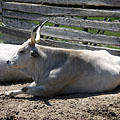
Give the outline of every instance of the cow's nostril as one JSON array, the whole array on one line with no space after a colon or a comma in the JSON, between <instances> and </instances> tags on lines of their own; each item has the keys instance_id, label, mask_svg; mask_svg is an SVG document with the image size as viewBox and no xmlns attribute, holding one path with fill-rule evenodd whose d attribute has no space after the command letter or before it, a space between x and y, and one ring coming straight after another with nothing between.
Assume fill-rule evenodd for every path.
<instances>
[{"instance_id":1,"label":"cow's nostril","mask_svg":"<svg viewBox=\"0 0 120 120\"><path fill-rule=\"evenodd\" d=\"M7 64L9 64L9 60L8 59Z\"/></svg>"}]
</instances>

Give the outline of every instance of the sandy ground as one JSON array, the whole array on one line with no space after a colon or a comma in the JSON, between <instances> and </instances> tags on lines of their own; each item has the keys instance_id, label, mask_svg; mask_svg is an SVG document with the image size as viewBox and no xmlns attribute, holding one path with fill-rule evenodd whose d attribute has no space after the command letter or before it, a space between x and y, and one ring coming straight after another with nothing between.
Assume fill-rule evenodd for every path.
<instances>
[{"instance_id":1,"label":"sandy ground","mask_svg":"<svg viewBox=\"0 0 120 120\"><path fill-rule=\"evenodd\" d=\"M59 96L52 98L44 98L34 97L30 95L20 95L14 98L8 98L0 97L0 120L120 120L120 87L117 88L117 89L111 92L98 94L79 94L65 95ZM2 92L8 90L12 90L20 88L25 86L29 84L29 83L9 83L3 84L5 83L0 84L0 92Z\"/></svg>"}]
</instances>

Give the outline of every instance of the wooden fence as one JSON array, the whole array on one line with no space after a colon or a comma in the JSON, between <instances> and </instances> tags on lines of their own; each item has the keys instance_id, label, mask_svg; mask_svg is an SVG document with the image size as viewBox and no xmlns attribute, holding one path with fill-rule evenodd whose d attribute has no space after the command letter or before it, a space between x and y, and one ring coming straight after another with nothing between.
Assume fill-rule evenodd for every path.
<instances>
[{"instance_id":1,"label":"wooden fence","mask_svg":"<svg viewBox=\"0 0 120 120\"><path fill-rule=\"evenodd\" d=\"M74 49L106 49L111 53L116 55L120 55L120 49L119 51L120 41L120 8L120 0L0 0L0 18L3 24L3 25L0 26L0 32L2 33L1 38L4 42L9 43L15 43L20 44L27 40L26 39L30 37L30 32L33 27L43 21L49 19L49 24L43 27L42 32L43 37L41 43L41 44L53 46L69 48ZM113 49L107 47L112 47L117 48L119 49Z\"/></svg>"}]
</instances>

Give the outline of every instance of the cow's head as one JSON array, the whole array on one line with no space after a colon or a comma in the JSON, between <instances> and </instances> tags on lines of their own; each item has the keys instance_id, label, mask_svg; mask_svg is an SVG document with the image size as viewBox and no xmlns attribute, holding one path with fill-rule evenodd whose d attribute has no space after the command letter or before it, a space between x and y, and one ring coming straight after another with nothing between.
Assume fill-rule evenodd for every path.
<instances>
[{"instance_id":1,"label":"cow's head","mask_svg":"<svg viewBox=\"0 0 120 120\"><path fill-rule=\"evenodd\" d=\"M44 22L34 28L31 33L31 38L29 39L21 45L21 49L20 47L19 50L15 53L14 54L11 58L11 59L7 61L7 63L10 67L15 68L17 68L23 70L28 69L32 69L30 68L31 66L33 69L32 63L35 62L36 59L36 62L41 55L39 54L41 54L37 47L35 46L37 46L36 42L37 44L40 40L41 29L46 22L48 22L48 20ZM29 68L27 68L28 66L29 66Z\"/></svg>"}]
</instances>

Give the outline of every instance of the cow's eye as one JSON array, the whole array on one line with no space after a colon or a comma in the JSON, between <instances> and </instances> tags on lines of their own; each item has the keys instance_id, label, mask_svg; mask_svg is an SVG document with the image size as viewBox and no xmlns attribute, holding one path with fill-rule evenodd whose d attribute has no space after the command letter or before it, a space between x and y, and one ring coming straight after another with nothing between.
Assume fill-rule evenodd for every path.
<instances>
[{"instance_id":1,"label":"cow's eye","mask_svg":"<svg viewBox=\"0 0 120 120\"><path fill-rule=\"evenodd\" d=\"M37 51L33 50L30 51L31 56L35 57L39 57L39 55Z\"/></svg>"},{"instance_id":2,"label":"cow's eye","mask_svg":"<svg viewBox=\"0 0 120 120\"><path fill-rule=\"evenodd\" d=\"M24 50L20 50L19 52L20 54L24 53Z\"/></svg>"}]
</instances>

